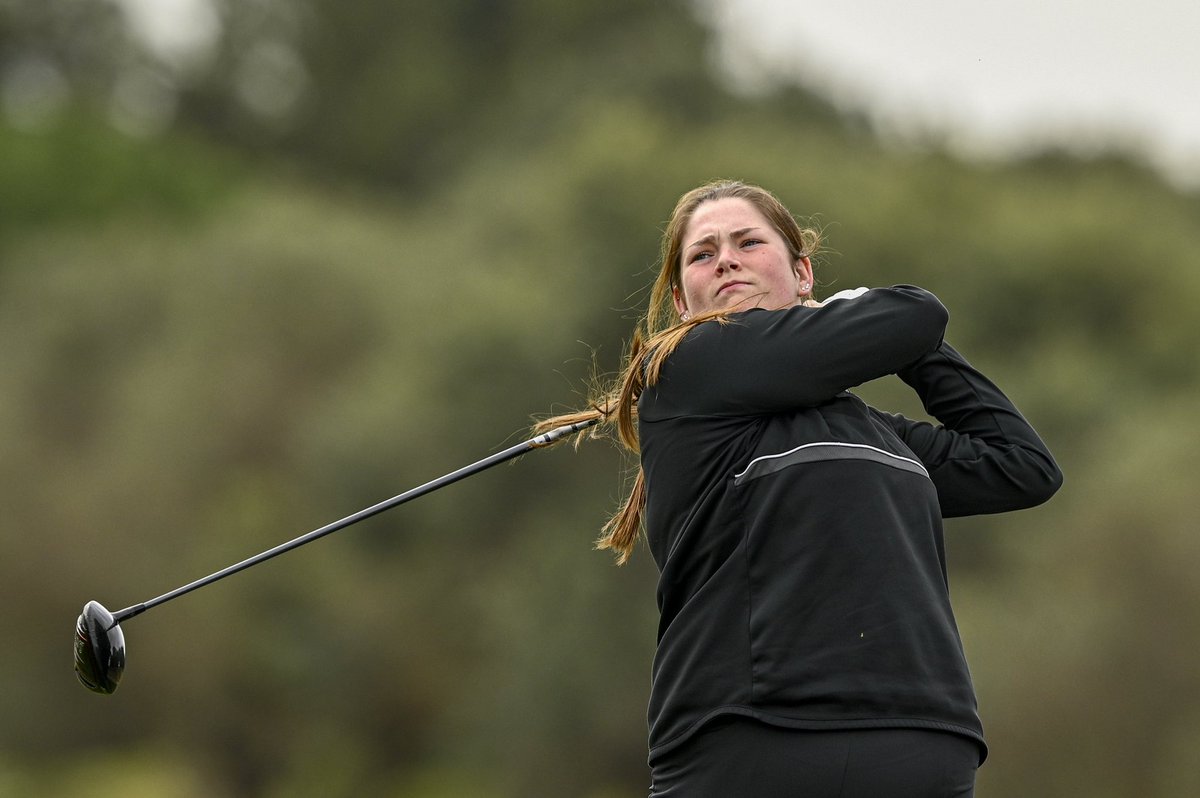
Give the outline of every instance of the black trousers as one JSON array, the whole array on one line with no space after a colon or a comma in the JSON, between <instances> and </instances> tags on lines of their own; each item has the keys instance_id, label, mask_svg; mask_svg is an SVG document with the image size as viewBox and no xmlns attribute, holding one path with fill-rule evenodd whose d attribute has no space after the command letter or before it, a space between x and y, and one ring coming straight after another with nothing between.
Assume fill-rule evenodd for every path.
<instances>
[{"instance_id":1,"label":"black trousers","mask_svg":"<svg viewBox=\"0 0 1200 798\"><path fill-rule=\"evenodd\" d=\"M781 728L733 714L713 720L682 745L651 761L652 779L650 798L972 798L980 750L972 739L952 733L918 729L875 729L832 731L812 731Z\"/></svg>"}]
</instances>

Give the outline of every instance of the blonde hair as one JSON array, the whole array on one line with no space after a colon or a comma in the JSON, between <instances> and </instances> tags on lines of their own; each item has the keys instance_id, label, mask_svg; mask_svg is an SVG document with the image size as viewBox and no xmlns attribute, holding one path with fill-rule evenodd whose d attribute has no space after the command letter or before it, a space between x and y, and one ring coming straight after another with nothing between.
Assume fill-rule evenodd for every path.
<instances>
[{"instance_id":1,"label":"blonde hair","mask_svg":"<svg viewBox=\"0 0 1200 798\"><path fill-rule=\"evenodd\" d=\"M678 201L663 232L660 250L659 271L652 288L647 310L636 327L623 358L622 371L608 384L595 387L588 409L549 418L536 423L533 430L538 434L561 425L596 419L602 423L576 436L576 447L586 437L596 438L615 427L617 440L635 456L640 450L636 419L638 399L645 388L655 384L668 357L696 325L710 321L727 324L730 311L709 311L681 321L676 314L672 298L680 288L682 237L696 210L704 203L729 198L744 199L756 207L785 240L793 261L816 254L821 238L816 229L802 227L774 194L760 187L736 181L718 179L685 193ZM644 473L639 465L627 499L603 527L596 548L614 550L618 564L624 564L631 556L641 529L646 497Z\"/></svg>"}]
</instances>

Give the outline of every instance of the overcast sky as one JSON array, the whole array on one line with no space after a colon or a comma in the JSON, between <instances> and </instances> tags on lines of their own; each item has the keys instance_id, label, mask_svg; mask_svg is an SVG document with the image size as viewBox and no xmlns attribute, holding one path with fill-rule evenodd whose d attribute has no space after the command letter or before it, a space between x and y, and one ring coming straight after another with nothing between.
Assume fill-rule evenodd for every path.
<instances>
[{"instance_id":1,"label":"overcast sky","mask_svg":"<svg viewBox=\"0 0 1200 798\"><path fill-rule=\"evenodd\" d=\"M758 59L790 72L847 106L863 109L900 133L924 126L947 132L962 151L983 154L1019 150L1031 142L1069 141L1086 148L1117 138L1136 143L1176 183L1200 186L1200 0L1143 0L1126 4L1097 0L801 0L710 0L717 26L724 34L723 60L746 81L762 74Z\"/></svg>"}]
</instances>

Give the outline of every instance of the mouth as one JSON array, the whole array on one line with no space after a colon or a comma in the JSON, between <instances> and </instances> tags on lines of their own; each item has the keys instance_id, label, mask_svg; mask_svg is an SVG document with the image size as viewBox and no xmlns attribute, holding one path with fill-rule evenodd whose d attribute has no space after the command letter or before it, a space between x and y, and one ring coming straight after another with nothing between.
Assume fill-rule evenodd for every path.
<instances>
[{"instance_id":1,"label":"mouth","mask_svg":"<svg viewBox=\"0 0 1200 798\"><path fill-rule=\"evenodd\" d=\"M722 295L728 290L735 288L739 286L750 285L747 282L738 280L730 281L723 284L718 288L717 293L718 296Z\"/></svg>"}]
</instances>

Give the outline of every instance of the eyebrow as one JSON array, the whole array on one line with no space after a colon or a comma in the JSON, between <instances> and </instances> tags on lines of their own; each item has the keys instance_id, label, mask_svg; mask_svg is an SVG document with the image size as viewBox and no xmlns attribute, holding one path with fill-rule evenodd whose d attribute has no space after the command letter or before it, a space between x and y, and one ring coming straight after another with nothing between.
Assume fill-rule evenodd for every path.
<instances>
[{"instance_id":1,"label":"eyebrow","mask_svg":"<svg viewBox=\"0 0 1200 798\"><path fill-rule=\"evenodd\" d=\"M685 248L685 251L712 241L716 238L716 233L711 233L690 244ZM757 226L752 226L732 231L731 237L735 238L739 238L744 235L758 230Z\"/></svg>"}]
</instances>

